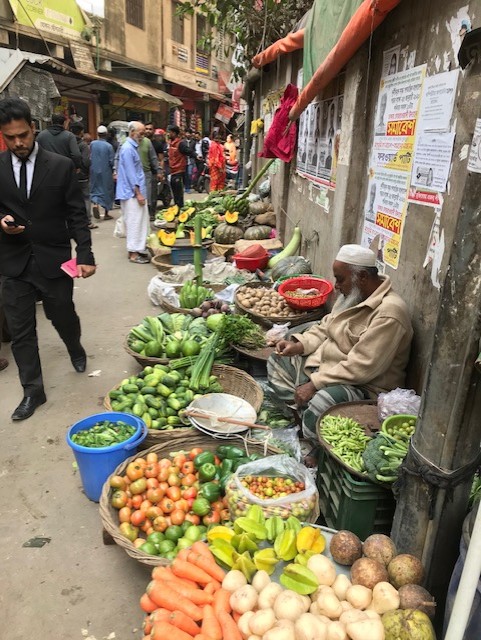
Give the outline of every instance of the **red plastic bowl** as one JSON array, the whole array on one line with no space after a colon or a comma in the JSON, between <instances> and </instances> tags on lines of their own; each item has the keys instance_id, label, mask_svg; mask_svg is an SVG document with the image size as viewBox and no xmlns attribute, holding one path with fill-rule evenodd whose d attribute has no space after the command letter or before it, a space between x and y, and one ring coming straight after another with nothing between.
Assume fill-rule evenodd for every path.
<instances>
[{"instance_id":1,"label":"red plastic bowl","mask_svg":"<svg viewBox=\"0 0 481 640\"><path fill-rule=\"evenodd\" d=\"M245 269L249 271L254 272L258 269L264 269L267 265L269 259L269 255L267 253L265 256L253 258L247 258L239 254L234 254L233 258L235 261L237 268L241 269Z\"/></svg>"},{"instance_id":2,"label":"red plastic bowl","mask_svg":"<svg viewBox=\"0 0 481 640\"><path fill-rule=\"evenodd\" d=\"M316 308L322 306L326 301L328 296L333 290L333 285L328 281L322 278L305 276L293 278L286 280L279 285L278 293L283 296L289 306L294 309L301 310ZM308 298L299 298L289 295L289 291L294 291L299 288L308 289L313 288L318 290L319 294Z\"/></svg>"}]
</instances>

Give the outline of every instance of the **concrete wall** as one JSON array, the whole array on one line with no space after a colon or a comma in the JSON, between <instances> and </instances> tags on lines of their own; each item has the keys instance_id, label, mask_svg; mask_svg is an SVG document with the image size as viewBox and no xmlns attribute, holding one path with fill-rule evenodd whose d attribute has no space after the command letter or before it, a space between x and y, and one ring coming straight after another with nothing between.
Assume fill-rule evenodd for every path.
<instances>
[{"instance_id":1,"label":"concrete wall","mask_svg":"<svg viewBox=\"0 0 481 640\"><path fill-rule=\"evenodd\" d=\"M360 242L368 180L369 154L373 139L374 123L384 50L399 44L411 67L427 63L427 76L458 67L457 54L461 40L459 34L462 19L469 15L473 28L480 26L479 3L459 0L447 0L441 4L433 0L404 0L373 35L370 51L367 43L347 65L343 74L344 98L336 189L328 193L328 206L321 207L312 201L310 183L296 174L296 159L272 176L273 199L281 229L285 228L284 241L288 240L295 225L299 223L303 236L301 253L311 259L315 272L330 277L332 261L340 245L347 242ZM396 291L402 295L411 310L415 332L409 379L409 383L420 391L428 363L440 291L431 282L431 266L423 268L434 212L432 207L408 204L399 265L396 271L386 265L386 274L390 276ZM450 177L441 216L445 244L440 279L442 285L447 264L466 176L466 159L459 160L461 148L470 143L479 106L474 96L458 98L454 109L456 134ZM261 100L269 90L284 86L286 81L296 83L297 73L302 64L302 55L295 54L271 65L269 72L262 74L262 80L257 84L254 117L259 117ZM334 96L336 87L330 86L320 98ZM463 77L461 73L457 91L462 91ZM257 151L262 147L262 135L257 142ZM257 168L262 161L255 161Z\"/></svg>"}]
</instances>

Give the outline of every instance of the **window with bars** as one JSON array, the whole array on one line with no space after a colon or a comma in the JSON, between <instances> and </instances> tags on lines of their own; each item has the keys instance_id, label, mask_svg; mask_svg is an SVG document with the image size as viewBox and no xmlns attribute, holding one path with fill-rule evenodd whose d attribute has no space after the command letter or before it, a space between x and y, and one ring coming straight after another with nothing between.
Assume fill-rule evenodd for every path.
<instances>
[{"instance_id":1,"label":"window with bars","mask_svg":"<svg viewBox=\"0 0 481 640\"><path fill-rule=\"evenodd\" d=\"M144 0L126 0L126 21L127 23L144 30Z\"/></svg>"},{"instance_id":2,"label":"window with bars","mask_svg":"<svg viewBox=\"0 0 481 640\"><path fill-rule=\"evenodd\" d=\"M226 55L226 44L225 31L222 27L217 31L216 38L216 55L217 59L221 62L225 62L227 58Z\"/></svg>"},{"instance_id":3,"label":"window with bars","mask_svg":"<svg viewBox=\"0 0 481 640\"><path fill-rule=\"evenodd\" d=\"M184 16L177 13L180 3L174 0L172 0L171 4L172 18L172 40L178 43L184 43Z\"/></svg>"}]
</instances>

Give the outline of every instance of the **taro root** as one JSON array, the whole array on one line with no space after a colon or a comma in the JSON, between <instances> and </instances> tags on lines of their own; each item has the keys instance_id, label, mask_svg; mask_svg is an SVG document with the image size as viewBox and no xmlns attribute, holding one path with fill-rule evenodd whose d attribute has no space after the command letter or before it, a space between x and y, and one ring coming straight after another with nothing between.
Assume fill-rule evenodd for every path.
<instances>
[{"instance_id":1,"label":"taro root","mask_svg":"<svg viewBox=\"0 0 481 640\"><path fill-rule=\"evenodd\" d=\"M371 589L379 582L385 582L389 581L388 573L384 565L377 561L364 557L355 561L351 568L351 581L354 585L359 584Z\"/></svg>"}]
</instances>

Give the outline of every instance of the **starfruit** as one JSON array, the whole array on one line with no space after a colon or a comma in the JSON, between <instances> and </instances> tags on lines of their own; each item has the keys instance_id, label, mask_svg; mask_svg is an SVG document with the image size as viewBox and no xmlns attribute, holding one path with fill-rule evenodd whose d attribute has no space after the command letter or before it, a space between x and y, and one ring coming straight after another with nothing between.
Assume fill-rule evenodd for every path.
<instances>
[{"instance_id":1,"label":"starfruit","mask_svg":"<svg viewBox=\"0 0 481 640\"><path fill-rule=\"evenodd\" d=\"M258 551L254 554L254 563L258 571L263 570L270 575L274 572L276 564L280 561L276 556L274 550L271 548L267 548L262 550Z\"/></svg>"},{"instance_id":2,"label":"starfruit","mask_svg":"<svg viewBox=\"0 0 481 640\"><path fill-rule=\"evenodd\" d=\"M222 538L218 538L213 540L209 547L210 550L217 560L218 560L227 567L232 568L235 562L234 557L238 555L236 551L232 545L228 542Z\"/></svg>"},{"instance_id":3,"label":"starfruit","mask_svg":"<svg viewBox=\"0 0 481 640\"><path fill-rule=\"evenodd\" d=\"M305 551L307 552L297 554L294 560L295 563L300 564L307 567L307 563L311 556L316 555L314 552L310 551Z\"/></svg>"},{"instance_id":4,"label":"starfruit","mask_svg":"<svg viewBox=\"0 0 481 640\"><path fill-rule=\"evenodd\" d=\"M308 595L316 591L319 585L318 581L314 573L308 568L299 564L290 564L285 567L283 572L280 577L280 582L285 588L293 591L301 595Z\"/></svg>"},{"instance_id":5,"label":"starfruit","mask_svg":"<svg viewBox=\"0 0 481 640\"><path fill-rule=\"evenodd\" d=\"M252 582L251 581L257 570L255 565L249 553L247 551L241 554L234 552L233 556L234 562L232 569L241 571L245 577L248 582Z\"/></svg>"},{"instance_id":6,"label":"starfruit","mask_svg":"<svg viewBox=\"0 0 481 640\"><path fill-rule=\"evenodd\" d=\"M274 516L267 519L265 524L267 532L267 538L269 542L274 542L278 535L279 535L283 532L285 527L284 522L279 516Z\"/></svg>"},{"instance_id":7,"label":"starfruit","mask_svg":"<svg viewBox=\"0 0 481 640\"><path fill-rule=\"evenodd\" d=\"M281 559L285 561L289 561L294 559L297 555L296 540L296 534L293 530L289 529L281 533L276 539L274 543L274 550L276 555Z\"/></svg>"},{"instance_id":8,"label":"starfruit","mask_svg":"<svg viewBox=\"0 0 481 640\"><path fill-rule=\"evenodd\" d=\"M304 526L297 534L296 543L297 549L299 553L303 553L307 551L311 551L317 554L321 553L324 551L326 544L325 538L320 529L308 526Z\"/></svg>"},{"instance_id":9,"label":"starfruit","mask_svg":"<svg viewBox=\"0 0 481 640\"><path fill-rule=\"evenodd\" d=\"M246 533L251 536L258 540L265 540L267 536L266 526L246 517L240 517L235 520L234 525L234 529L237 534Z\"/></svg>"},{"instance_id":10,"label":"starfruit","mask_svg":"<svg viewBox=\"0 0 481 640\"><path fill-rule=\"evenodd\" d=\"M254 540L246 533L242 533L234 535L230 542L235 549L241 554L246 551L251 552L255 552L258 550L258 546Z\"/></svg>"},{"instance_id":11,"label":"starfruit","mask_svg":"<svg viewBox=\"0 0 481 640\"><path fill-rule=\"evenodd\" d=\"M295 517L293 516L289 516L287 520L285 522L285 528L293 530L297 533L301 530L302 526L301 522Z\"/></svg>"},{"instance_id":12,"label":"starfruit","mask_svg":"<svg viewBox=\"0 0 481 640\"><path fill-rule=\"evenodd\" d=\"M230 543L235 534L233 530L228 527L224 526L216 526L209 530L207 534L207 538L208 542L212 542L214 540L218 539L222 539Z\"/></svg>"},{"instance_id":13,"label":"starfruit","mask_svg":"<svg viewBox=\"0 0 481 640\"><path fill-rule=\"evenodd\" d=\"M253 504L248 509L246 513L245 517L258 523L258 524L265 525L266 520L262 509L259 505Z\"/></svg>"}]
</instances>

